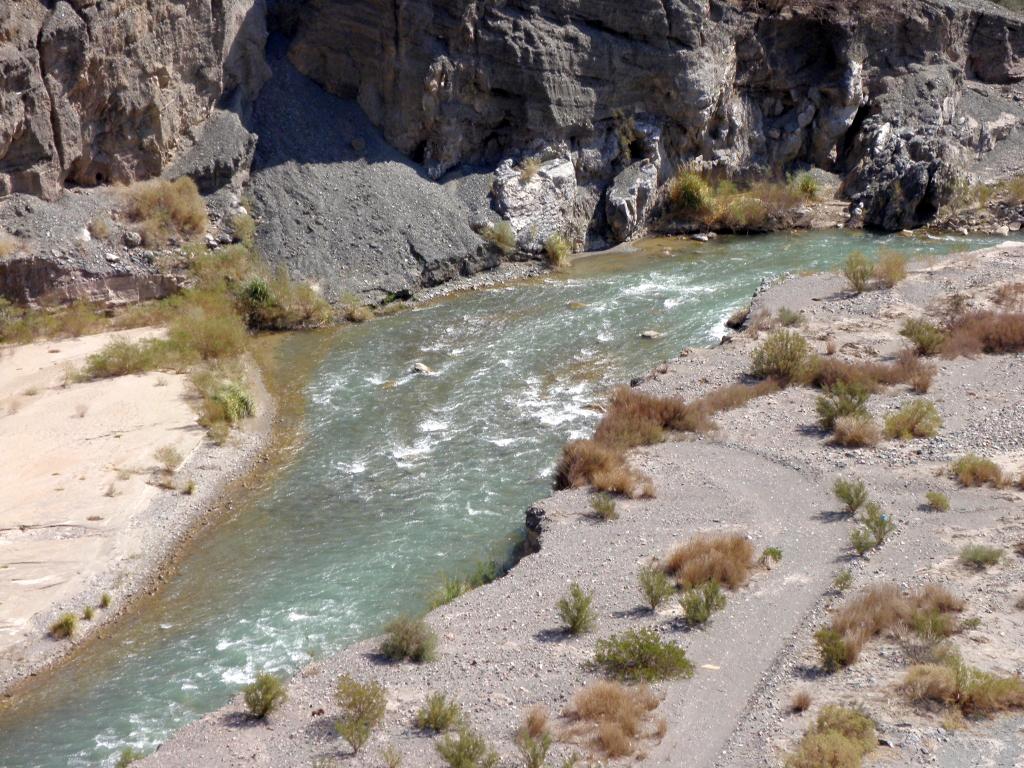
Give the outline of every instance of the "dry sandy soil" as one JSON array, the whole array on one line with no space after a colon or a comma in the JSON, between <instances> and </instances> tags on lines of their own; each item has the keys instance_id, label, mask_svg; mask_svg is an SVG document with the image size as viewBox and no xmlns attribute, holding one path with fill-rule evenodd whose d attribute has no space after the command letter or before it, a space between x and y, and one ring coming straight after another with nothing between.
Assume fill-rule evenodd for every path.
<instances>
[{"instance_id":1,"label":"dry sandy soil","mask_svg":"<svg viewBox=\"0 0 1024 768\"><path fill-rule=\"evenodd\" d=\"M114 337L137 339L157 332L144 329L0 348L0 515L0 690L72 649L98 626L124 608L129 598L149 581L234 468L255 451L259 428L222 450L211 446L198 422L186 375L155 373L90 382L70 382L69 374ZM88 605L95 609L93 621L80 620L73 640L54 640L46 635L51 622L65 610L80 617ZM161 464L153 453L166 445L175 448L185 461L170 479L175 488L160 488ZM224 471L205 462L211 449L222 452ZM113 597L110 609L97 607L104 591ZM268 399L263 392L259 399L265 411Z\"/></svg>"},{"instance_id":2,"label":"dry sandy soil","mask_svg":"<svg viewBox=\"0 0 1024 768\"><path fill-rule=\"evenodd\" d=\"M910 660L898 637L871 641L858 664L829 676L821 671L811 637L833 609L868 584L888 581L904 589L927 582L944 583L968 601L965 616L980 618L980 625L953 638L968 662L1004 675L1024 671L1024 613L1013 606L1023 595L1024 560L1008 552L1002 563L984 572L967 571L955 559L964 542L989 542L1008 548L1024 538L1023 494L1018 490L960 489L947 475L949 460L971 450L994 457L1008 471L1020 472L1024 452L1023 355L938 360L939 372L929 394L945 422L937 437L856 450L831 447L815 424L815 391L792 387L719 416L717 431L699 438L684 436L633 452L633 463L655 480L657 499L618 501L619 520L596 522L587 491L560 492L540 503L541 548L501 579L427 615L440 640L439 660L423 665L384 663L376 653L379 640L363 642L303 670L288 683L288 701L263 724L246 719L241 699L182 730L142 766L381 766L388 745L401 752L404 766L441 766L432 736L416 730L412 719L430 691L444 691L459 701L470 724L493 744L507 765L521 765L512 737L532 705L547 707L558 739L548 759L553 766L575 751L589 761L592 744L561 715L576 690L600 677L589 666L596 640L632 627L649 627L684 647L697 669L693 679L655 685L667 732L638 742L636 756L610 763L661 766L778 766L825 702L860 705L876 722L881 744L865 761L866 765L981 765L1016 768L1024 765L1024 719L1019 714L943 727L947 712L914 710L895 689ZM885 360L907 344L897 333L904 317L938 312L945 295L964 293L970 306L988 306L993 287L1022 275L1024 248L1002 247L917 266L897 288L850 296L839 276L823 274L789 280L758 293L753 310L788 307L803 314L802 332L821 352L832 338L842 358ZM782 563L756 572L748 585L728 594L728 605L703 629L688 628L675 601L655 614L643 609L635 578L639 566L699 532L725 530L748 533L758 550L769 545L783 549ZM745 331L714 350L686 350L639 385L647 391L690 398L742 379L758 340ZM336 681L341 674L380 681L389 691L386 720L358 757L334 733ZM848 546L853 522L843 516L830 488L838 476L859 476L898 527L883 546L861 559ZM571 639L560 631L555 603L573 580L592 592L599 619L594 633ZM913 397L903 385L873 395L868 407L878 419ZM922 501L929 490L945 491L953 502L948 512L927 511ZM786 709L792 693L807 688L814 701L809 711L795 716ZM830 586L837 574L848 568L853 576L853 591L841 595Z\"/></svg>"}]
</instances>

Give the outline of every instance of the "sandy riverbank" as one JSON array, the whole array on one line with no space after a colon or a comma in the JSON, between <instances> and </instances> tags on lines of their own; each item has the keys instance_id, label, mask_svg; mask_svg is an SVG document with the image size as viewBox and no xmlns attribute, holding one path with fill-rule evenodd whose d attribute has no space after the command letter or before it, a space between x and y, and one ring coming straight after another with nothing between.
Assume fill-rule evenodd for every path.
<instances>
[{"instance_id":1,"label":"sandy riverbank","mask_svg":"<svg viewBox=\"0 0 1024 768\"><path fill-rule=\"evenodd\" d=\"M136 339L157 332L143 329L0 348L0 487L4 488L0 509L0 691L7 691L21 680L65 655L126 608L133 597L147 589L179 544L212 504L225 483L248 467L258 455L272 420L272 404L253 366L249 366L259 413L222 448L209 443L197 421L187 376L162 372L90 382L71 383L67 374L114 337ZM175 488L159 488L160 466L155 450L170 445L185 459L171 479ZM56 641L47 635L50 624L65 611L80 617L73 639ZM109 609L98 608L103 592L112 596ZM93 620L81 620L86 607L93 606Z\"/></svg>"},{"instance_id":2,"label":"sandy riverbank","mask_svg":"<svg viewBox=\"0 0 1024 768\"><path fill-rule=\"evenodd\" d=\"M143 765L169 766L308 765L317 758L338 759L339 764L377 766L389 744L405 756L405 765L440 766L432 737L415 729L412 719L430 691L445 691L460 703L470 723L491 741L509 764L519 764L512 736L531 706L546 706L562 739L551 749L556 760L589 746L571 738L561 713L576 690L599 677L588 668L596 639L631 627L648 626L684 646L697 669L694 679L656 685L668 731L639 745L642 765L687 766L778 765L824 702L864 703L885 743L868 761L909 765L960 765L964 754L981 754L994 765L1013 767L1020 758L1019 715L970 723L963 730L945 731L938 713L916 712L894 690L907 661L895 637L872 642L856 666L828 677L817 672L812 633L845 598L830 588L836 573L850 568L856 588L883 580L905 587L929 581L947 584L967 600L966 616L982 618L979 626L954 638L968 662L1004 675L1024 668L1024 650L1016 640L1024 629L1024 614L1012 607L1023 592L1024 560L1012 556L983 573L965 572L955 559L962 543L978 541L1009 547L1024 534L1020 491L958 488L943 472L950 459L970 450L990 455L1010 471L1020 471L1024 452L1024 412L1020 407L1021 354L937 361L939 373L929 393L945 422L935 438L853 451L830 447L814 424L815 391L787 389L721 415L717 432L696 439L683 437L635 451L634 463L655 480L657 499L619 501L619 520L598 524L589 515L589 495L582 491L557 493L542 503L542 548L500 579L432 612L427 619L440 636L439 660L423 666L381 663L374 652L378 641L366 641L304 669L289 682L289 701L262 726L240 718L241 699L180 731ZM1017 279L1024 261L1024 248L995 248L920 266L895 289L849 296L836 275L805 276L775 285L755 298L755 310L788 307L804 315L803 334L822 352L830 338L847 359L888 358L907 343L896 334L903 317L920 315L952 292L967 294L971 305L986 306L996 285ZM757 572L703 631L687 629L676 603L653 614L642 609L635 581L637 567L695 532L736 529L751 535L756 547L779 546L785 555L778 567ZM641 384L648 391L691 398L742 378L757 341L744 333L716 350L686 350ZM379 680L390 692L386 722L356 759L333 731L334 687L340 673ZM874 498L896 518L897 530L870 558L853 557L848 544L852 521L838 520L830 486L838 475L863 476ZM592 592L599 619L595 634L572 639L561 634L554 603L573 579ZM905 386L895 386L873 397L869 406L877 419L913 397ZM788 714L788 698L797 687L809 688L814 704L804 714ZM951 497L950 512L924 511L922 501L927 490L941 490Z\"/></svg>"}]
</instances>

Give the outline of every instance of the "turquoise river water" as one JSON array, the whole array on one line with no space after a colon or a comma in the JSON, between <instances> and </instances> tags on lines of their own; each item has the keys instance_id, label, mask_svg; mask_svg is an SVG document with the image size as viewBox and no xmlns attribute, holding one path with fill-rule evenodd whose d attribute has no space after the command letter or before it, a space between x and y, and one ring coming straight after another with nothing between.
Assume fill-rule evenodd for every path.
<instances>
[{"instance_id":1,"label":"turquoise river water","mask_svg":"<svg viewBox=\"0 0 1024 768\"><path fill-rule=\"evenodd\" d=\"M314 657L371 634L398 612L422 610L440 574L467 571L478 560L508 557L522 532L524 508L548 493L554 460L563 441L588 434L597 416L587 408L603 390L678 354L683 347L716 343L725 317L747 301L764 276L835 267L850 251L888 248L920 256L994 244L995 239L936 239L875 236L837 231L719 239L706 244L668 240L649 242L629 253L606 253L581 259L565 274L460 295L362 325L343 328L330 338L330 349L307 383L301 441L285 457L283 466L224 521L191 545L175 574L153 600L0 712L0 765L11 768L111 765L124 744L151 751L176 728L224 704L260 668L291 673ZM301 335L280 346L283 368L308 351ZM437 375L410 374L417 360L433 368ZM666 333L656 341L637 339L645 328Z\"/></svg>"}]
</instances>

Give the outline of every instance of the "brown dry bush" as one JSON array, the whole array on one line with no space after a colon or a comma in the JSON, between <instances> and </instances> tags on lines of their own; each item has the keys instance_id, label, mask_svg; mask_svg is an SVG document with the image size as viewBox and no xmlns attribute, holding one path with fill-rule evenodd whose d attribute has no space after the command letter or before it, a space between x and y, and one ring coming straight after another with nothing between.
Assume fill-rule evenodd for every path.
<instances>
[{"instance_id":1,"label":"brown dry bush","mask_svg":"<svg viewBox=\"0 0 1024 768\"><path fill-rule=\"evenodd\" d=\"M943 635L951 634L954 626L944 615L962 611L965 602L938 584L929 584L904 596L893 584L878 584L868 588L850 600L834 614L828 630L831 634L823 635L829 640L838 642L839 657L833 665L825 658L826 665L833 668L854 663L866 642L881 634L903 628L934 632L938 627ZM824 644L820 641L824 655Z\"/></svg>"},{"instance_id":2,"label":"brown dry bush","mask_svg":"<svg viewBox=\"0 0 1024 768\"><path fill-rule=\"evenodd\" d=\"M720 388L712 391L692 403L691 406L707 413L712 414L741 407L753 399L777 392L782 387L773 379L768 379L751 384L735 384Z\"/></svg>"},{"instance_id":3,"label":"brown dry bush","mask_svg":"<svg viewBox=\"0 0 1024 768\"><path fill-rule=\"evenodd\" d=\"M995 290L993 298L993 302L999 306L1015 310L1024 309L1024 282L1015 282L1002 285Z\"/></svg>"},{"instance_id":4,"label":"brown dry bush","mask_svg":"<svg viewBox=\"0 0 1024 768\"><path fill-rule=\"evenodd\" d=\"M524 722L523 731L532 738L538 738L545 734L550 732L548 711L543 705L534 705L528 712Z\"/></svg>"},{"instance_id":5,"label":"brown dry bush","mask_svg":"<svg viewBox=\"0 0 1024 768\"><path fill-rule=\"evenodd\" d=\"M182 177L172 182L165 179L155 179L135 184L126 190L128 204L127 211L129 218L136 223L146 245L153 246L163 245L174 237L191 238L204 232L209 224L204 203L194 182L188 177Z\"/></svg>"},{"instance_id":6,"label":"brown dry bush","mask_svg":"<svg viewBox=\"0 0 1024 768\"><path fill-rule=\"evenodd\" d=\"M576 735L590 736L596 749L609 758L629 756L637 750L639 739L656 736L657 726L651 732L647 731L651 714L660 704L658 697L646 685L628 686L614 682L601 681L592 684L577 692L564 713L567 718L579 724L581 729Z\"/></svg>"},{"instance_id":7,"label":"brown dry bush","mask_svg":"<svg viewBox=\"0 0 1024 768\"><path fill-rule=\"evenodd\" d=\"M832 436L829 440L830 444L848 448L873 447L881 441L881 432L878 426L870 415L857 414L838 417L834 424Z\"/></svg>"},{"instance_id":8,"label":"brown dry bush","mask_svg":"<svg viewBox=\"0 0 1024 768\"><path fill-rule=\"evenodd\" d=\"M741 533L697 535L673 551L665 561L665 571L674 576L683 588L688 589L714 580L732 590L747 583L750 571L754 564L754 548L750 541Z\"/></svg>"},{"instance_id":9,"label":"brown dry bush","mask_svg":"<svg viewBox=\"0 0 1024 768\"><path fill-rule=\"evenodd\" d=\"M1011 313L980 311L961 315L950 322L949 336L939 349L945 357L971 356L982 353L995 354L1014 353L1024 351L1024 313Z\"/></svg>"},{"instance_id":10,"label":"brown dry bush","mask_svg":"<svg viewBox=\"0 0 1024 768\"><path fill-rule=\"evenodd\" d=\"M613 392L607 410L598 425L593 438L597 443L626 450L636 446L653 444L664 440L666 430L671 429L682 431L705 431L710 428L705 415L687 406L681 399L651 395L626 387L618 387Z\"/></svg>"},{"instance_id":11,"label":"brown dry bush","mask_svg":"<svg viewBox=\"0 0 1024 768\"><path fill-rule=\"evenodd\" d=\"M877 392L881 387L910 383L916 391L927 391L937 370L935 366L922 360L912 349L901 350L893 362L887 363L872 361L846 361L830 356L816 356L807 364L801 383L820 389L830 388L839 383L862 387L871 392Z\"/></svg>"},{"instance_id":12,"label":"brown dry bush","mask_svg":"<svg viewBox=\"0 0 1024 768\"><path fill-rule=\"evenodd\" d=\"M966 665L956 652L949 652L936 663L917 665L909 670L901 687L908 698L917 703L932 702L945 705L956 704L964 715L987 715L1002 711L1024 708L1024 680L1019 676L1003 677Z\"/></svg>"},{"instance_id":13,"label":"brown dry bush","mask_svg":"<svg viewBox=\"0 0 1024 768\"><path fill-rule=\"evenodd\" d=\"M579 488L589 485L597 490L634 497L655 495L650 480L630 467L621 451L601 444L593 440L576 440L565 445L556 468L554 484L556 489Z\"/></svg>"},{"instance_id":14,"label":"brown dry bush","mask_svg":"<svg viewBox=\"0 0 1024 768\"><path fill-rule=\"evenodd\" d=\"M963 456L952 463L951 472L954 478L964 487L979 487L987 484L999 489L1006 484L1007 480L1000 467L990 459L971 453Z\"/></svg>"},{"instance_id":15,"label":"brown dry bush","mask_svg":"<svg viewBox=\"0 0 1024 768\"><path fill-rule=\"evenodd\" d=\"M811 706L812 700L812 695L807 689L800 689L793 694L790 700L789 708L791 712L798 713L806 711Z\"/></svg>"}]
</instances>

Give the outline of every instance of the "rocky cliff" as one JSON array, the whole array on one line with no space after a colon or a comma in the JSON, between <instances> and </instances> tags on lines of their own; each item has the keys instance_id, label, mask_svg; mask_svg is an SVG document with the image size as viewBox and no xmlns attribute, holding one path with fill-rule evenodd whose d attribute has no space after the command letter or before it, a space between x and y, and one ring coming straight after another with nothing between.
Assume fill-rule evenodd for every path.
<instances>
[{"instance_id":1,"label":"rocky cliff","mask_svg":"<svg viewBox=\"0 0 1024 768\"><path fill-rule=\"evenodd\" d=\"M176 151L191 140L218 100L239 88L252 98L266 77L263 50L266 34L263 0L115 0L78 0L51 2L12 0L0 4L0 195L23 192L53 200L65 186L122 183L157 175L171 162Z\"/></svg>"},{"instance_id":2,"label":"rocky cliff","mask_svg":"<svg viewBox=\"0 0 1024 768\"><path fill-rule=\"evenodd\" d=\"M838 177L854 223L893 231L927 223L972 180L997 178L1024 170L1024 19L986 0L862 0L638 0L630 4L600 0L268 0L163 0L61 0L51 5L21 0L0 6L0 196L17 192L55 199L66 186L127 182L150 175L190 173L209 192L251 170L250 190L260 222L259 233L267 258L319 283L332 298L352 290L371 297L406 292L491 265L503 255L478 235L501 218L510 223L520 253L540 253L551 234L566 235L578 247L598 247L645 234L667 182L680 165L693 164L748 177L819 168ZM22 242L38 238L22 221Z\"/></svg>"}]
</instances>

